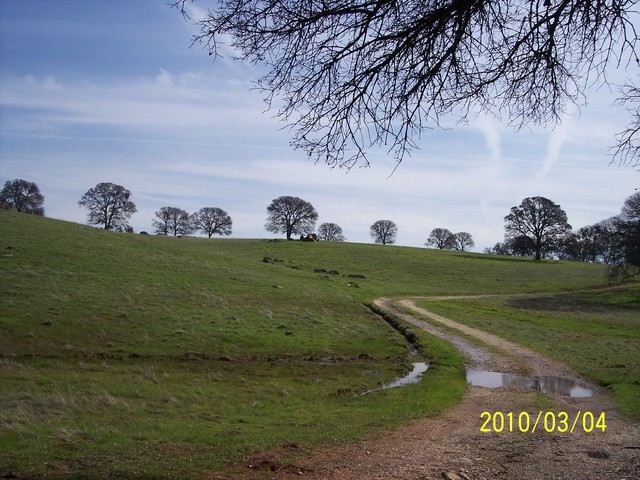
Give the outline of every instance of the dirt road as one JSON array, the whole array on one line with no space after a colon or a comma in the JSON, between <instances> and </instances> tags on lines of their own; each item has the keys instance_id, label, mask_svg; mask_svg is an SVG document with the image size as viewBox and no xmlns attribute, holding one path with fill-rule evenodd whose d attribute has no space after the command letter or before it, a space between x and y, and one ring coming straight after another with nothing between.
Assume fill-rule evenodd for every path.
<instances>
[{"instance_id":1,"label":"dirt road","mask_svg":"<svg viewBox=\"0 0 640 480\"><path fill-rule=\"evenodd\" d=\"M530 390L513 386L494 389L470 386L462 402L438 418L420 420L410 425L360 443L313 451L292 466L275 470L275 478L282 480L297 478L314 479L393 479L420 480L448 478L452 480L510 479L600 479L623 480L640 479L640 424L631 422L616 412L611 397L600 388L590 385L596 394L588 399L553 395L541 406L540 395ZM468 355L468 368L533 375L555 375L584 381L570 369L502 338L471 328L421 309L415 305L417 297L399 300L381 299L376 303L415 325L452 342ZM606 421L606 431L596 427L590 432L584 431L585 412L593 413L595 422L604 412ZM513 412L513 431L494 432L493 419L500 427L500 416L495 417L494 412L503 412L507 426L509 422L508 412ZM518 420L521 412L528 412L531 424L527 432L520 431ZM247 467L237 478L265 478L264 473ZM551 412L547 426L554 417L558 426L551 434L542 429L546 412ZM490 348L480 348L465 340L464 335L481 339ZM251 462L275 465L277 459L257 456ZM542 422L532 434L532 426L540 411ZM491 412L490 420L485 426L490 432L480 431L488 416L482 412ZM450 327L445 331L424 317ZM399 311L398 306L416 313L410 314ZM577 417L576 426L571 434L570 428ZM586 421L588 429L590 417L587 413ZM567 418L561 417L560 412L566 412Z\"/></svg>"}]
</instances>

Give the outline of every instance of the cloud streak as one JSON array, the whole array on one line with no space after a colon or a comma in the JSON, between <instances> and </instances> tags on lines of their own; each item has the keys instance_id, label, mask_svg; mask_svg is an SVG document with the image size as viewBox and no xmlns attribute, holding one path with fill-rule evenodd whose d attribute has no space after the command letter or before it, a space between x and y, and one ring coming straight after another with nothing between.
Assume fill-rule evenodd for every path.
<instances>
[{"instance_id":1,"label":"cloud streak","mask_svg":"<svg viewBox=\"0 0 640 480\"><path fill-rule=\"evenodd\" d=\"M234 122L244 121L256 128L265 125L265 117L261 116L261 103L257 97L247 92L250 86L233 81L213 80L204 76L190 73L175 75L163 69L155 77L137 78L119 82L97 84L84 81L76 83L63 83L51 76L40 79L29 76L25 78L10 77L5 79L0 101L3 108L27 110L35 123L53 125L99 125L138 129L147 128L147 133L180 129L223 128ZM12 123L10 119L2 124L11 133Z\"/></svg>"}]
</instances>

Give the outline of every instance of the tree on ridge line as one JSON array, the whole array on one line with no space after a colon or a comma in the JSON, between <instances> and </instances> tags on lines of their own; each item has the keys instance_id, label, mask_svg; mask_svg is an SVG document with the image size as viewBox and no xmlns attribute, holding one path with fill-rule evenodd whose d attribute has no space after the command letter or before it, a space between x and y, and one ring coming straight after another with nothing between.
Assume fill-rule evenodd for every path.
<instances>
[{"instance_id":1,"label":"tree on ridge line","mask_svg":"<svg viewBox=\"0 0 640 480\"><path fill-rule=\"evenodd\" d=\"M452 249L454 246L453 233L449 230L445 228L436 228L431 231L429 236L425 244L429 246L433 246L441 250L448 249Z\"/></svg>"},{"instance_id":2,"label":"tree on ridge line","mask_svg":"<svg viewBox=\"0 0 640 480\"><path fill-rule=\"evenodd\" d=\"M188 212L177 207L166 206L155 212L155 217L152 221L152 225L154 226L156 233L164 235L180 236L185 235L189 235L194 229Z\"/></svg>"},{"instance_id":3,"label":"tree on ridge line","mask_svg":"<svg viewBox=\"0 0 640 480\"><path fill-rule=\"evenodd\" d=\"M33 182L21 179L16 179L12 181L6 181L0 193L0 204L16 210L17 212L28 213L44 216L44 196L40 191L39 187Z\"/></svg>"},{"instance_id":4,"label":"tree on ridge line","mask_svg":"<svg viewBox=\"0 0 640 480\"><path fill-rule=\"evenodd\" d=\"M328 241L343 242L346 240L343 234L342 228L338 225L334 223L324 223L319 226L318 232L318 238L321 240Z\"/></svg>"},{"instance_id":5,"label":"tree on ridge line","mask_svg":"<svg viewBox=\"0 0 640 480\"><path fill-rule=\"evenodd\" d=\"M78 202L79 206L89 209L88 218L88 223L95 225L103 225L105 230L115 230L124 231L130 228L127 223L129 219L137 210L135 204L130 200L131 192L122 186L114 184L110 182L106 182L98 184L86 192Z\"/></svg>"},{"instance_id":6,"label":"tree on ridge line","mask_svg":"<svg viewBox=\"0 0 640 480\"><path fill-rule=\"evenodd\" d=\"M225 210L217 207L205 207L191 215L191 222L194 230L199 230L206 234L210 239L214 234L223 235L231 235L232 231L232 219Z\"/></svg>"},{"instance_id":7,"label":"tree on ridge line","mask_svg":"<svg viewBox=\"0 0 640 480\"><path fill-rule=\"evenodd\" d=\"M306 234L313 231L318 217L318 214L312 204L298 197L290 196L282 196L273 200L267 208L268 216L265 226L266 231L277 233L285 233L287 240L291 240L292 234Z\"/></svg>"},{"instance_id":8,"label":"tree on ridge line","mask_svg":"<svg viewBox=\"0 0 640 480\"><path fill-rule=\"evenodd\" d=\"M535 254L535 259L539 261L546 252L554 250L571 231L571 226L568 222L566 213L557 204L546 198L538 196L523 199L520 205L512 207L509 215L505 216L505 237L507 241L515 239L528 239Z\"/></svg>"},{"instance_id":9,"label":"tree on ridge line","mask_svg":"<svg viewBox=\"0 0 640 480\"><path fill-rule=\"evenodd\" d=\"M397 225L393 221L389 220L379 220L370 226L370 233L375 243L384 245L391 244L395 243L398 231Z\"/></svg>"}]
</instances>

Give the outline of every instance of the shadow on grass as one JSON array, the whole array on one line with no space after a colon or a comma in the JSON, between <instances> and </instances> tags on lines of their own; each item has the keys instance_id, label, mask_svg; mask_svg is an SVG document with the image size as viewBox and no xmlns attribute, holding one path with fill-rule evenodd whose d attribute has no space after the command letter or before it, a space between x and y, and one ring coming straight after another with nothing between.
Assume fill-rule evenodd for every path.
<instances>
[{"instance_id":1,"label":"shadow on grass","mask_svg":"<svg viewBox=\"0 0 640 480\"><path fill-rule=\"evenodd\" d=\"M519 297L508 299L505 303L510 307L520 309L544 311L560 311L594 313L609 313L614 310L623 312L636 311L640 312L640 284L628 286L624 286L617 289L593 292L585 292L554 295L544 295L533 297Z\"/></svg>"}]
</instances>

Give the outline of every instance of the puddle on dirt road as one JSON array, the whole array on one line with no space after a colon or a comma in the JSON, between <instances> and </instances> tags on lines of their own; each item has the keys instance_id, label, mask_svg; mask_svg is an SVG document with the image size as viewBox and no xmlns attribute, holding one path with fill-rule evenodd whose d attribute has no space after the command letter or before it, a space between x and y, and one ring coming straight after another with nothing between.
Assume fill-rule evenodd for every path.
<instances>
[{"instance_id":1,"label":"puddle on dirt road","mask_svg":"<svg viewBox=\"0 0 640 480\"><path fill-rule=\"evenodd\" d=\"M413 369L410 373L403 377L399 378L392 382L386 385L384 385L375 389L369 390L361 394L364 395L369 394L377 391L389 389L403 386L419 382L424 372L426 372L429 367L429 364L425 362L420 362L416 363L413 363Z\"/></svg>"},{"instance_id":2,"label":"puddle on dirt road","mask_svg":"<svg viewBox=\"0 0 640 480\"><path fill-rule=\"evenodd\" d=\"M530 389L540 391L546 394L554 394L577 398L592 397L594 392L572 380L566 378L553 376L527 377L511 374L479 370L467 370L466 377L469 384L476 386L492 388L513 385L521 386Z\"/></svg>"},{"instance_id":3,"label":"puddle on dirt road","mask_svg":"<svg viewBox=\"0 0 640 480\"><path fill-rule=\"evenodd\" d=\"M469 369L466 373L467 383L477 386L492 388L514 385L519 386L549 394L561 395L576 398L590 397L594 394L592 390L570 379L553 376L528 377L512 374L480 370L473 370ZM383 390L400 387L419 382L422 376L429 368L429 364L424 362L413 363L413 369L409 374L383 386L361 393L364 395Z\"/></svg>"}]
</instances>

